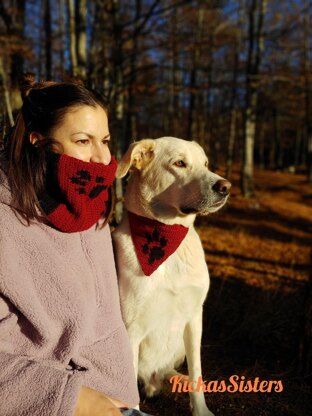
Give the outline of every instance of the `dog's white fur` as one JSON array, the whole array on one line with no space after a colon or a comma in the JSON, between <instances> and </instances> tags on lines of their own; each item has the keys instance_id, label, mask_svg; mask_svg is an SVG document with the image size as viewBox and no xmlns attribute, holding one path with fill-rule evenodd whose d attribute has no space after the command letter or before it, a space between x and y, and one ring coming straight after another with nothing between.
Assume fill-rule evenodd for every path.
<instances>
[{"instance_id":1,"label":"dog's white fur","mask_svg":"<svg viewBox=\"0 0 312 416\"><path fill-rule=\"evenodd\" d=\"M122 313L128 332L134 355L134 363L136 374L144 384L147 395L151 396L160 391L163 380L179 374L175 369L181 365L186 355L189 373L189 380L197 380L201 374L201 361L200 357L202 326L202 310L209 286L209 277L203 249L198 235L193 226L196 214L206 214L216 211L226 202L227 196L221 196L211 188L221 177L209 171L207 157L198 143L170 137L155 139L146 139L132 144L120 162L117 173L119 177L124 177L130 168L132 170L125 194L125 207L138 215L153 218L166 224L180 224L189 227L188 234L176 251L149 277L144 275L136 256L129 229L128 216L124 215L122 222L113 235L116 253ZM203 392L189 393L193 416L213 416L206 405Z\"/></svg>"}]
</instances>

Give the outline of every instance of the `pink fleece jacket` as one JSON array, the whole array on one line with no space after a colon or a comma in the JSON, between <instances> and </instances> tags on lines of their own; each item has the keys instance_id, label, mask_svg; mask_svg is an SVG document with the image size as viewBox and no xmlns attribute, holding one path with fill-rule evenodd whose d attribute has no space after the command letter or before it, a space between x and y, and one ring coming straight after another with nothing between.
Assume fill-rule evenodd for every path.
<instances>
[{"instance_id":1,"label":"pink fleece jacket","mask_svg":"<svg viewBox=\"0 0 312 416\"><path fill-rule=\"evenodd\" d=\"M133 407L140 402L133 367L132 355L125 327L121 317L117 281L109 227L99 230L93 227L86 231L67 234L41 223L36 222L28 226L22 223L11 208L11 196L5 173L5 165L2 157L0 175L0 416L69 416L73 414L81 386L85 385L118 399Z\"/></svg>"}]
</instances>

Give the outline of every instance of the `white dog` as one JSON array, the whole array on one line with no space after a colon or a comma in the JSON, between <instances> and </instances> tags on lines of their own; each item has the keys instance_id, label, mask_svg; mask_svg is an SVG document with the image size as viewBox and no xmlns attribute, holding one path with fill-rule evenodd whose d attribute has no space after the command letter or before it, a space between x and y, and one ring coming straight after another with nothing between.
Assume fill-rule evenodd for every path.
<instances>
[{"instance_id":1,"label":"white dog","mask_svg":"<svg viewBox=\"0 0 312 416\"><path fill-rule=\"evenodd\" d=\"M128 332L134 355L134 364L137 377L143 382L147 396L152 396L160 391L163 380L179 374L175 369L182 364L186 355L188 366L188 381L197 380L201 375L201 362L200 355L202 328L202 310L209 286L209 277L203 249L198 235L193 226L196 214L205 215L216 211L226 203L231 185L228 181L209 171L207 157L198 143L170 137L164 137L155 140L146 139L132 144L120 162L116 176L124 177L131 167L131 173L125 196L125 213L121 224L113 234L114 244L116 252L122 313ZM204 392L190 392L191 409L194 416L209 416L213 415L206 406Z\"/></svg>"}]
</instances>

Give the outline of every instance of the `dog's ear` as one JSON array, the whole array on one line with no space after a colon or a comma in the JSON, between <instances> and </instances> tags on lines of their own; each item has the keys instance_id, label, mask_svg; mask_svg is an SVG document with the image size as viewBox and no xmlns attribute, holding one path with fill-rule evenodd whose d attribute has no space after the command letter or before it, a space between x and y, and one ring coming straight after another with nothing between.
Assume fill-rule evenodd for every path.
<instances>
[{"instance_id":1,"label":"dog's ear","mask_svg":"<svg viewBox=\"0 0 312 416\"><path fill-rule=\"evenodd\" d=\"M135 167L136 169L141 170L154 158L154 150L156 145L155 140L151 139L144 139L137 142L132 143L118 164L117 172L116 177L120 178L124 177L128 172L131 167Z\"/></svg>"}]
</instances>

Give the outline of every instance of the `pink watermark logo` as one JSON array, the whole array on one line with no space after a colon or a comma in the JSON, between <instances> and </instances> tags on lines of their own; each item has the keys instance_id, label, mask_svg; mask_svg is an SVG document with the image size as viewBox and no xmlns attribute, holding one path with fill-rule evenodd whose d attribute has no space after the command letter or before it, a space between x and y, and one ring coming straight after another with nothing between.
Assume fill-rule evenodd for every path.
<instances>
[{"instance_id":1,"label":"pink watermark logo","mask_svg":"<svg viewBox=\"0 0 312 416\"><path fill-rule=\"evenodd\" d=\"M234 375L230 376L227 380L211 380L203 381L201 376L196 380L189 380L189 376L181 375L176 375L170 378L170 382L172 385L172 392L197 392L201 391L206 393L221 393L225 392L234 393L238 392L243 393L267 393L274 392L279 393L283 391L283 385L282 380L260 380L259 376L252 379L248 379L244 376Z\"/></svg>"}]
</instances>

